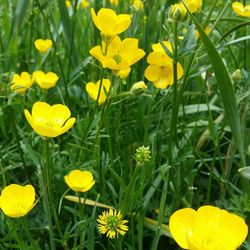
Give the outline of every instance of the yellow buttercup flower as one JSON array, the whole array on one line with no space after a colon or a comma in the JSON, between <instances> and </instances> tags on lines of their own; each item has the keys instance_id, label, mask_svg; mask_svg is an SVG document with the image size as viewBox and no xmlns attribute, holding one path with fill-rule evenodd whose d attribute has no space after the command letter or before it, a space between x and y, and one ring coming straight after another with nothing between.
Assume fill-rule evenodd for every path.
<instances>
[{"instance_id":1,"label":"yellow buttercup flower","mask_svg":"<svg viewBox=\"0 0 250 250\"><path fill-rule=\"evenodd\" d=\"M90 171L72 170L68 175L64 176L64 179L69 188L76 192L85 192L89 190L95 183L95 181L91 172Z\"/></svg>"},{"instance_id":2,"label":"yellow buttercup flower","mask_svg":"<svg viewBox=\"0 0 250 250\"><path fill-rule=\"evenodd\" d=\"M169 225L170 231L173 237L180 247L184 249L195 250L234 250L238 249L245 239L248 233L248 228L246 224L242 218L236 215L230 213L226 211L213 206L202 206L196 211L190 208L181 209L175 212L170 218Z\"/></svg>"},{"instance_id":3,"label":"yellow buttercup flower","mask_svg":"<svg viewBox=\"0 0 250 250\"><path fill-rule=\"evenodd\" d=\"M8 217L16 218L21 217L25 215L34 207L35 197L35 190L33 186L31 185L21 186L17 184L12 184L8 186L7 186L2 190L0 198L0 207L5 215L10 216Z\"/></svg>"},{"instance_id":4,"label":"yellow buttercup flower","mask_svg":"<svg viewBox=\"0 0 250 250\"><path fill-rule=\"evenodd\" d=\"M20 94L24 94L29 87L31 87L33 82L31 77L29 73L25 72L23 72L19 75L20 74L15 74L13 75L11 89L15 92L19 93Z\"/></svg>"},{"instance_id":5,"label":"yellow buttercup flower","mask_svg":"<svg viewBox=\"0 0 250 250\"><path fill-rule=\"evenodd\" d=\"M99 105L104 103L106 101L107 97L107 93L109 92L111 85L111 83L109 79L103 79L102 81L102 85L101 82L101 80L97 81L97 83L96 84L92 82L87 83L86 88L86 90L89 95L92 99L97 100L97 97L98 99L98 103ZM98 93L99 93L100 86L101 84L101 90L100 90L99 99L98 97Z\"/></svg>"},{"instance_id":6,"label":"yellow buttercup flower","mask_svg":"<svg viewBox=\"0 0 250 250\"><path fill-rule=\"evenodd\" d=\"M232 4L232 8L235 13L239 16L246 17L250 17L250 5L245 5L245 7L242 3L238 2L233 2Z\"/></svg>"},{"instance_id":7,"label":"yellow buttercup flower","mask_svg":"<svg viewBox=\"0 0 250 250\"><path fill-rule=\"evenodd\" d=\"M114 5L118 5L119 4L119 0L109 0L110 4Z\"/></svg>"},{"instance_id":8,"label":"yellow buttercup flower","mask_svg":"<svg viewBox=\"0 0 250 250\"><path fill-rule=\"evenodd\" d=\"M46 73L46 74L42 71L37 71L33 72L33 81L35 81L40 87L44 89L48 89L54 87L59 78L55 73L51 72Z\"/></svg>"},{"instance_id":9,"label":"yellow buttercup flower","mask_svg":"<svg viewBox=\"0 0 250 250\"><path fill-rule=\"evenodd\" d=\"M42 53L46 53L47 52L50 47L51 49L52 43L53 42L49 39L44 40L42 39L37 39L34 43L37 50Z\"/></svg>"},{"instance_id":10,"label":"yellow buttercup flower","mask_svg":"<svg viewBox=\"0 0 250 250\"><path fill-rule=\"evenodd\" d=\"M90 4L91 3L86 0L82 0L81 4L82 8L87 8Z\"/></svg>"},{"instance_id":11,"label":"yellow buttercup flower","mask_svg":"<svg viewBox=\"0 0 250 250\"><path fill-rule=\"evenodd\" d=\"M134 7L136 11L139 11L144 9L144 5L142 1L140 0L134 0L133 4L133 8Z\"/></svg>"},{"instance_id":12,"label":"yellow buttercup flower","mask_svg":"<svg viewBox=\"0 0 250 250\"><path fill-rule=\"evenodd\" d=\"M112 9L102 8L98 11L97 16L93 8L91 10L92 19L95 25L101 32L101 34L105 41L111 41L113 37L125 31L129 27L131 23L131 19L130 15L124 14L117 15Z\"/></svg>"},{"instance_id":13,"label":"yellow buttercup flower","mask_svg":"<svg viewBox=\"0 0 250 250\"><path fill-rule=\"evenodd\" d=\"M173 60L166 53L162 47L160 43L157 43L152 45L153 52L150 53L147 58L147 62L150 64L146 69L144 74L147 79L153 83L156 88L163 89L173 84L174 79L173 78ZM179 80L183 75L183 69L180 63L178 63L177 66L177 79ZM171 44L167 41L164 42L164 45L169 49L167 50L172 51L172 49Z\"/></svg>"},{"instance_id":14,"label":"yellow buttercup flower","mask_svg":"<svg viewBox=\"0 0 250 250\"><path fill-rule=\"evenodd\" d=\"M97 220L98 224L98 228L100 233L105 234L111 239L119 236L120 235L125 235L128 230L128 226L126 225L124 225L128 222L127 220L123 220L122 217L121 213L116 211L117 210L110 209L109 211L103 212L102 211L102 215L99 215Z\"/></svg>"},{"instance_id":15,"label":"yellow buttercup flower","mask_svg":"<svg viewBox=\"0 0 250 250\"><path fill-rule=\"evenodd\" d=\"M186 5L190 12L192 13L199 12L201 10L202 4L202 0L185 0Z\"/></svg>"},{"instance_id":16,"label":"yellow buttercup flower","mask_svg":"<svg viewBox=\"0 0 250 250\"><path fill-rule=\"evenodd\" d=\"M121 39L117 36L115 36L110 44L106 47L107 46L105 42L102 43L102 47L98 45L90 50L90 54L94 57L101 63L103 68L108 68L116 72L119 77L123 78L127 77L131 70L130 66L134 64L142 58L145 54L144 50L138 48L138 39L132 38L127 38L121 41ZM104 52L106 49L106 55Z\"/></svg>"},{"instance_id":17,"label":"yellow buttercup flower","mask_svg":"<svg viewBox=\"0 0 250 250\"><path fill-rule=\"evenodd\" d=\"M29 123L36 133L42 136L49 137L56 137L68 131L72 127L76 120L75 118L70 118L71 113L67 106L60 104L56 104L51 106L45 102L36 102L32 108L32 114L30 114L28 110L25 109L24 112L26 118Z\"/></svg>"}]
</instances>

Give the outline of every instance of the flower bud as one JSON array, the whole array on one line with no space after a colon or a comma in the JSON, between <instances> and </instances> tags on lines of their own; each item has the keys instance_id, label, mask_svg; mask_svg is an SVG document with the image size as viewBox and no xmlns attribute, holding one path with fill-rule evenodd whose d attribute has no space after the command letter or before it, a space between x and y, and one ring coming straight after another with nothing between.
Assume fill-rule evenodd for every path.
<instances>
[{"instance_id":1,"label":"flower bud","mask_svg":"<svg viewBox=\"0 0 250 250\"><path fill-rule=\"evenodd\" d=\"M131 88L130 91L132 93L135 95L139 95L143 93L147 88L147 86L143 81L139 81L139 82L134 83Z\"/></svg>"},{"instance_id":2,"label":"flower bud","mask_svg":"<svg viewBox=\"0 0 250 250\"><path fill-rule=\"evenodd\" d=\"M169 15L170 19L174 21L175 22L181 22L185 21L187 14L186 16L187 12L187 11L185 7L182 3L177 4L171 5L171 6L169 10Z\"/></svg>"},{"instance_id":3,"label":"flower bud","mask_svg":"<svg viewBox=\"0 0 250 250\"><path fill-rule=\"evenodd\" d=\"M151 153L149 147L142 146L136 149L135 159L137 164L138 165L143 165L145 163L150 161L151 157Z\"/></svg>"},{"instance_id":4,"label":"flower bud","mask_svg":"<svg viewBox=\"0 0 250 250\"><path fill-rule=\"evenodd\" d=\"M236 82L242 80L242 73L240 69L238 69L231 75L233 76L231 76L234 82Z\"/></svg>"}]
</instances>

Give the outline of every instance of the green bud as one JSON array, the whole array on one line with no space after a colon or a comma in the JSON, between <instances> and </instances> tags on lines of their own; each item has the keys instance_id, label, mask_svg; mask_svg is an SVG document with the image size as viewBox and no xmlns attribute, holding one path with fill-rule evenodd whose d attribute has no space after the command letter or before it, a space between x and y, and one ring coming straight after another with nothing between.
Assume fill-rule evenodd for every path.
<instances>
[{"instance_id":1,"label":"green bud","mask_svg":"<svg viewBox=\"0 0 250 250\"><path fill-rule=\"evenodd\" d=\"M136 149L135 159L137 164L138 165L143 165L145 163L150 161L151 157L151 153L149 147L150 146L146 147L142 146Z\"/></svg>"},{"instance_id":2,"label":"green bud","mask_svg":"<svg viewBox=\"0 0 250 250\"><path fill-rule=\"evenodd\" d=\"M169 10L169 15L170 19L171 19L175 22L181 22L185 21L187 15L187 11L185 7L182 3L177 4L171 5L170 9Z\"/></svg>"},{"instance_id":3,"label":"green bud","mask_svg":"<svg viewBox=\"0 0 250 250\"><path fill-rule=\"evenodd\" d=\"M238 69L232 74L232 78L234 82L236 82L242 80L242 76L243 78L242 73L240 69Z\"/></svg>"},{"instance_id":4,"label":"green bud","mask_svg":"<svg viewBox=\"0 0 250 250\"><path fill-rule=\"evenodd\" d=\"M139 82L134 83L131 88L130 91L132 93L135 95L139 95L143 93L147 88L147 86L143 81L139 81Z\"/></svg>"}]
</instances>

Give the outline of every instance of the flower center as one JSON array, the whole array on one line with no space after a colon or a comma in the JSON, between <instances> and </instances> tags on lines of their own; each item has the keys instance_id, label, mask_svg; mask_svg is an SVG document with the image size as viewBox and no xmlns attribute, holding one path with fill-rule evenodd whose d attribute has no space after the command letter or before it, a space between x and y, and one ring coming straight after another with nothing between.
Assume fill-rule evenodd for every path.
<instances>
[{"instance_id":1,"label":"flower center","mask_svg":"<svg viewBox=\"0 0 250 250\"><path fill-rule=\"evenodd\" d=\"M113 56L113 58L119 66L120 62L121 64L122 59L120 55L118 54L117 54Z\"/></svg>"}]
</instances>

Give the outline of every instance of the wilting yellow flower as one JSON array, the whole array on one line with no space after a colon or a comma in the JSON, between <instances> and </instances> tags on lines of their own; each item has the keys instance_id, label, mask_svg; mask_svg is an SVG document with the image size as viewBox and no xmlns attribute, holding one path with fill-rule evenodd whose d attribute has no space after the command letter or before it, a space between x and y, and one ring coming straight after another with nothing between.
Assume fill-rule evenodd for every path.
<instances>
[{"instance_id":1,"label":"wilting yellow flower","mask_svg":"<svg viewBox=\"0 0 250 250\"><path fill-rule=\"evenodd\" d=\"M232 8L235 13L239 16L248 17L250 17L250 5L245 5L245 7L242 3L238 2L233 2L232 4Z\"/></svg>"},{"instance_id":2,"label":"wilting yellow flower","mask_svg":"<svg viewBox=\"0 0 250 250\"><path fill-rule=\"evenodd\" d=\"M72 127L76 120L75 118L70 118L71 113L67 106L60 104L56 104L51 106L45 102L36 102L32 108L32 114L30 114L28 110L25 109L24 112L26 118L29 123L36 133L42 136L49 137L56 137L68 131Z\"/></svg>"},{"instance_id":3,"label":"wilting yellow flower","mask_svg":"<svg viewBox=\"0 0 250 250\"><path fill-rule=\"evenodd\" d=\"M70 0L66 0L65 3L68 9L69 8L71 7L71 1Z\"/></svg>"},{"instance_id":4,"label":"wilting yellow flower","mask_svg":"<svg viewBox=\"0 0 250 250\"><path fill-rule=\"evenodd\" d=\"M82 8L87 8L90 4L91 3L86 0L82 0L81 4Z\"/></svg>"},{"instance_id":5,"label":"wilting yellow flower","mask_svg":"<svg viewBox=\"0 0 250 250\"><path fill-rule=\"evenodd\" d=\"M106 42L111 41L114 36L123 32L129 27L131 23L131 19L130 15L124 14L117 15L112 9L102 8L98 11L97 16L93 8L91 10L92 19L96 27L100 30L103 37Z\"/></svg>"},{"instance_id":6,"label":"wilting yellow flower","mask_svg":"<svg viewBox=\"0 0 250 250\"><path fill-rule=\"evenodd\" d=\"M136 11L139 11L144 9L144 5L142 1L140 0L134 0L133 4L133 8L134 7Z\"/></svg>"},{"instance_id":7,"label":"wilting yellow flower","mask_svg":"<svg viewBox=\"0 0 250 250\"><path fill-rule=\"evenodd\" d=\"M146 78L153 83L155 87L160 89L164 89L170 85L172 85L174 80L173 77L173 61L166 53L162 47L160 43L157 43L152 45L153 52L150 53L147 58L147 61L150 65L146 68L145 73L144 72ZM180 79L183 75L183 69L180 63L178 63L177 66L177 79ZM164 45L169 49L167 50L172 51L172 49L171 44L167 41L164 42Z\"/></svg>"},{"instance_id":8,"label":"wilting yellow flower","mask_svg":"<svg viewBox=\"0 0 250 250\"><path fill-rule=\"evenodd\" d=\"M187 7L191 13L199 12L201 10L202 4L202 0L186 0L185 2Z\"/></svg>"},{"instance_id":9,"label":"wilting yellow flower","mask_svg":"<svg viewBox=\"0 0 250 250\"><path fill-rule=\"evenodd\" d=\"M173 237L180 247L191 250L236 250L242 244L246 237L248 233L248 228L246 224L242 218L236 215L229 213L225 210L220 209L216 207L210 206L202 206L196 211L190 208L181 209L175 212L170 218L169 225L170 231Z\"/></svg>"},{"instance_id":10,"label":"wilting yellow flower","mask_svg":"<svg viewBox=\"0 0 250 250\"><path fill-rule=\"evenodd\" d=\"M118 5L119 4L119 0L109 0L110 4L114 5Z\"/></svg>"},{"instance_id":11,"label":"wilting yellow flower","mask_svg":"<svg viewBox=\"0 0 250 250\"><path fill-rule=\"evenodd\" d=\"M119 234L121 235L125 235L128 230L128 226L126 225L124 225L128 222L127 220L123 220L122 217L121 213L116 211L117 210L110 209L109 211L103 212L102 211L102 215L99 215L97 220L98 224L98 228L100 232L100 233L105 234L111 239L119 236Z\"/></svg>"},{"instance_id":12,"label":"wilting yellow flower","mask_svg":"<svg viewBox=\"0 0 250 250\"><path fill-rule=\"evenodd\" d=\"M42 39L37 39L34 44L35 44L36 49L40 52L42 53L46 53L48 50L52 45L52 41L49 39L44 40Z\"/></svg>"},{"instance_id":13,"label":"wilting yellow flower","mask_svg":"<svg viewBox=\"0 0 250 250\"><path fill-rule=\"evenodd\" d=\"M142 81L141 81L134 83L132 86L130 90L133 94L137 95L142 93L147 89L147 85Z\"/></svg>"},{"instance_id":14,"label":"wilting yellow flower","mask_svg":"<svg viewBox=\"0 0 250 250\"><path fill-rule=\"evenodd\" d=\"M64 176L64 179L69 188L76 192L85 192L89 190L95 183L95 181L91 172L90 171L72 170L68 175Z\"/></svg>"},{"instance_id":15,"label":"wilting yellow flower","mask_svg":"<svg viewBox=\"0 0 250 250\"><path fill-rule=\"evenodd\" d=\"M92 99L97 100L97 97L98 99L98 104L101 104L105 102L107 97L107 93L109 92L111 85L111 83L109 79L103 79L102 81L102 85L101 82L101 80L97 81L97 83L96 84L92 82L87 83L86 88L86 90L89 95ZM100 94L99 92L100 86L101 85L101 87ZM98 97L98 93L99 93L99 98Z\"/></svg>"},{"instance_id":16,"label":"wilting yellow flower","mask_svg":"<svg viewBox=\"0 0 250 250\"><path fill-rule=\"evenodd\" d=\"M51 72L46 73L46 74L42 71L37 71L33 72L33 81L35 81L40 87L44 89L48 89L53 87L55 86L57 81L59 78L55 73Z\"/></svg>"},{"instance_id":17,"label":"wilting yellow flower","mask_svg":"<svg viewBox=\"0 0 250 250\"><path fill-rule=\"evenodd\" d=\"M121 39L117 36L115 36L112 41L108 46L106 50L106 43L102 41L102 46L97 46L91 49L90 52L91 55L101 62L103 68L108 68L116 72L119 77L123 78L127 77L131 70L130 66L134 64L142 58L145 54L144 50L138 48L138 39L132 38L127 38L121 41ZM107 51L105 55L105 50Z\"/></svg>"},{"instance_id":18,"label":"wilting yellow flower","mask_svg":"<svg viewBox=\"0 0 250 250\"><path fill-rule=\"evenodd\" d=\"M25 72L22 72L21 75L17 74L15 74L13 75L11 89L15 92L19 93L20 94L24 94L26 92L27 88L31 87L33 82L31 77L29 73Z\"/></svg>"},{"instance_id":19,"label":"wilting yellow flower","mask_svg":"<svg viewBox=\"0 0 250 250\"><path fill-rule=\"evenodd\" d=\"M12 184L8 186L7 186L2 190L0 198L0 207L5 215L6 215L13 218L21 217L25 215L34 207L35 197L35 190L33 186L31 185L21 186L17 184Z\"/></svg>"},{"instance_id":20,"label":"wilting yellow flower","mask_svg":"<svg viewBox=\"0 0 250 250\"><path fill-rule=\"evenodd\" d=\"M176 22L180 22L184 21L186 17L187 11L184 5L182 4L184 3L181 3L177 4L171 5L169 12L169 15L172 20Z\"/></svg>"}]
</instances>

